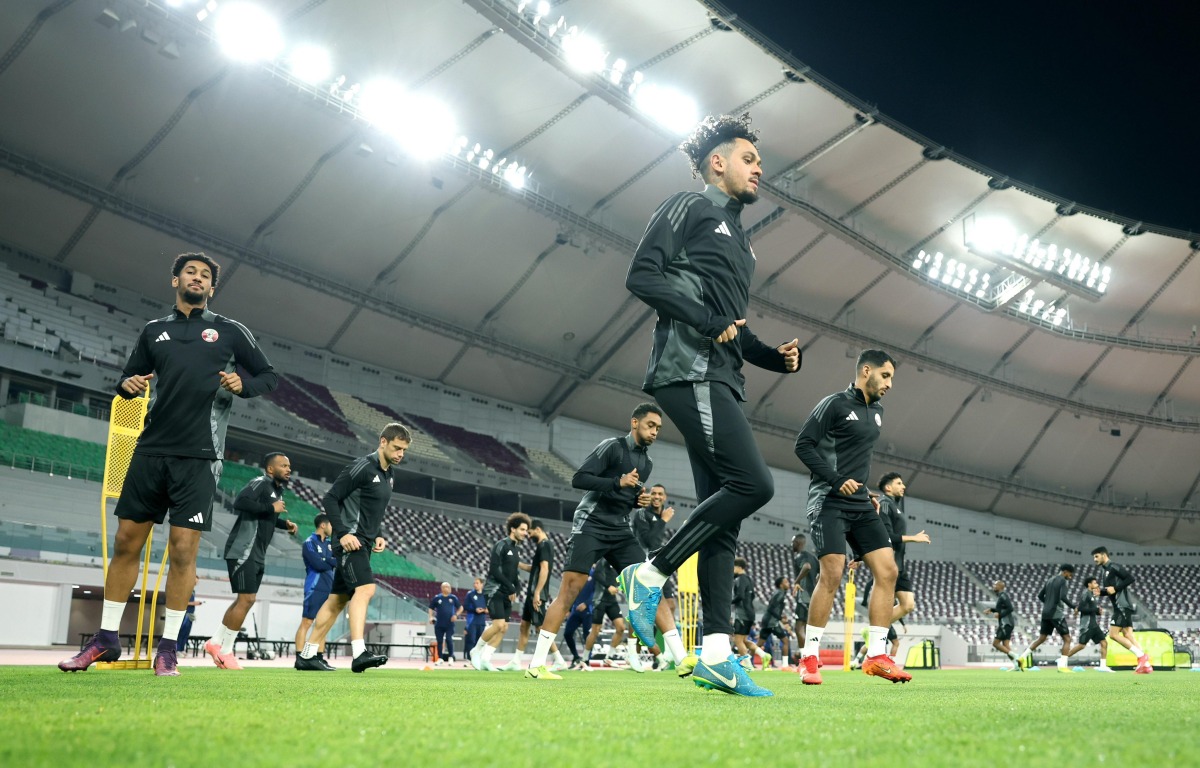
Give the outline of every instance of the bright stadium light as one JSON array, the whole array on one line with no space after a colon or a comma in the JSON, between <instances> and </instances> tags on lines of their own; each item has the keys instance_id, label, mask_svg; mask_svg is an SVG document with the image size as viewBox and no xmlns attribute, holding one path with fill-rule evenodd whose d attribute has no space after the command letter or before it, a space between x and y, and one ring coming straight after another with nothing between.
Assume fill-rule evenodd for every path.
<instances>
[{"instance_id":1,"label":"bright stadium light","mask_svg":"<svg viewBox=\"0 0 1200 768\"><path fill-rule=\"evenodd\" d=\"M392 137L409 153L421 156L439 155L454 151L461 138L456 129L455 119L447 107L434 99L420 94L409 94L397 82L381 79L365 83L358 101L361 116L383 133Z\"/></svg>"},{"instance_id":2,"label":"bright stadium light","mask_svg":"<svg viewBox=\"0 0 1200 768\"><path fill-rule=\"evenodd\" d=\"M281 28L273 16L257 5L239 2L222 6L218 15L215 28L217 40L224 53L234 60L250 63L274 59L283 51L284 43Z\"/></svg>"},{"instance_id":3,"label":"bright stadium light","mask_svg":"<svg viewBox=\"0 0 1200 768\"><path fill-rule=\"evenodd\" d=\"M963 220L964 243L971 252L993 261L1010 265L1020 272L1046 281L1070 291L1096 299L1105 293L1112 277L1111 269L1100 265L1070 248L1022 233L1006 221L994 218L977 218L973 215Z\"/></svg>"},{"instance_id":4,"label":"bright stadium light","mask_svg":"<svg viewBox=\"0 0 1200 768\"><path fill-rule=\"evenodd\" d=\"M288 60L288 67L290 71L297 79L310 84L316 84L328 80L332 74L332 61L326 49L312 45L302 45L296 47L292 52Z\"/></svg>"},{"instance_id":5,"label":"bright stadium light","mask_svg":"<svg viewBox=\"0 0 1200 768\"><path fill-rule=\"evenodd\" d=\"M633 94L634 102L639 109L664 127L680 135L686 134L694 128L700 119L698 107L694 99L673 88L660 86L652 82L641 83Z\"/></svg>"},{"instance_id":6,"label":"bright stadium light","mask_svg":"<svg viewBox=\"0 0 1200 768\"><path fill-rule=\"evenodd\" d=\"M597 40L585 34L580 33L577 27L571 27L570 31L562 38L561 44L564 56L568 64L573 68L581 72L589 74L600 72L605 68L608 54Z\"/></svg>"}]
</instances>

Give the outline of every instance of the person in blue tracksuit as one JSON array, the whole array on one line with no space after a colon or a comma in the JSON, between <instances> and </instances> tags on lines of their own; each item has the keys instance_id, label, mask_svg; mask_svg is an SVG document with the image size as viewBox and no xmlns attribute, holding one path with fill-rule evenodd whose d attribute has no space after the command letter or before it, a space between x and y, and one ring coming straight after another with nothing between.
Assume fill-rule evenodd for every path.
<instances>
[{"instance_id":1,"label":"person in blue tracksuit","mask_svg":"<svg viewBox=\"0 0 1200 768\"><path fill-rule=\"evenodd\" d=\"M451 585L447 582L440 584L441 592L430 599L429 607L429 619L434 625L439 657L437 664L447 663L452 664L454 660L453 639L455 619L463 614L463 606L457 595L453 594Z\"/></svg>"},{"instance_id":2,"label":"person in blue tracksuit","mask_svg":"<svg viewBox=\"0 0 1200 768\"><path fill-rule=\"evenodd\" d=\"M464 638L464 648L471 649L475 647L486 626L488 617L487 608L487 598L483 591L484 583L483 579L478 578L474 579L474 588L468 591L463 602L463 611L466 617L466 626Z\"/></svg>"},{"instance_id":3,"label":"person in blue tracksuit","mask_svg":"<svg viewBox=\"0 0 1200 768\"><path fill-rule=\"evenodd\" d=\"M592 606L595 583L593 575L590 571L588 578L575 599L570 613L565 623L564 631L565 641L573 656L571 664L572 669L583 667L584 662L577 649L577 632L581 629L588 630L591 624Z\"/></svg>"},{"instance_id":4,"label":"person in blue tracksuit","mask_svg":"<svg viewBox=\"0 0 1200 768\"><path fill-rule=\"evenodd\" d=\"M329 596L337 561L328 540L332 533L332 525L328 516L322 513L317 515L313 521L315 530L305 541L302 546L302 554L306 570L304 585L304 598L302 620L296 634L295 646L298 654L319 610ZM332 666L326 663L323 656L324 642L319 645L317 656L323 666L332 670Z\"/></svg>"}]
</instances>

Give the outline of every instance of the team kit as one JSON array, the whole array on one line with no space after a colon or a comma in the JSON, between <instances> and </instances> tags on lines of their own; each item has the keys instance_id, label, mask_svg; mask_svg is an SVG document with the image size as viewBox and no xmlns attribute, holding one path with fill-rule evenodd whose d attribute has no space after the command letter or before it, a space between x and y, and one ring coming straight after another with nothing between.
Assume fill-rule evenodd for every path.
<instances>
[{"instance_id":1,"label":"team kit","mask_svg":"<svg viewBox=\"0 0 1200 768\"><path fill-rule=\"evenodd\" d=\"M864 568L872 575L862 672L898 684L913 679L897 662L894 625L914 608L914 584L904 565L906 544L930 542L926 533L908 535L903 510L904 480L893 471L871 485L871 455L886 422L882 401L893 385L899 363L886 351L871 348L857 355L849 386L818 401L796 436L795 455L811 476L804 512L809 531L793 540L793 573L774 579L775 590L757 627L748 562L736 556L741 523L773 499L775 485L743 409L747 396L744 363L784 376L799 372L803 360L798 340L761 341L747 321L755 259L741 211L758 200L763 168L749 114L709 116L680 146L704 189L673 194L655 210L625 274L627 291L657 313L643 389L652 398L631 410L627 434L601 441L576 470L571 485L583 494L575 510L557 594L549 593L555 550L544 524L518 512L510 515L489 554L488 570L462 601L446 583L428 604L442 663L454 663L454 620L467 618L466 662L480 671L522 670L529 681L561 681L564 668L586 669L606 618L615 626L607 658L621 655L632 670L672 669L699 687L745 697L773 696L747 673L755 661L770 668L773 648L788 663L793 634L799 647L794 667L803 685L821 685L820 645L847 568ZM249 328L208 308L219 284L221 266L205 253L184 253L172 263L173 312L145 325L120 376L116 394L133 399L152 387L153 399L116 507L118 529L107 575L100 627L77 655L58 664L66 672L120 659L118 633L149 530L169 520L170 555L164 627L152 664L157 676L178 676L179 633L196 584L196 555L202 533L210 530L228 419L234 401L268 394L280 381ZM391 498L394 472L415 438L405 424L383 424L375 448L344 467L326 494L302 551L307 571L303 616L296 635L297 671L335 671L325 656L327 635L339 617L347 614L353 673L385 665L387 657L366 648L366 617L376 587L370 557L389 548L382 521ZM1067 598L1070 565L1045 585L1040 639L1019 655L1010 651L1014 612L1003 583L996 584L996 648L1017 663L1054 633L1064 639L1059 668L1089 643L1117 642L1137 655L1139 674L1153 669L1132 634L1131 574L1099 548L1092 558L1104 571L1077 606ZM283 502L292 469L287 455L274 451L233 503L237 518L224 548L233 600L205 651L219 669L241 669L232 647L262 582L268 545L276 531L297 532ZM651 447L669 422L686 446L698 504L675 528L664 486L652 483ZM695 555L702 630L694 653L686 648L676 623L674 574ZM519 600L521 623L516 655L503 667L492 663ZM1069 606L1088 619L1073 647L1062 616ZM1112 612L1108 635L1099 628L1104 599ZM524 563L519 552L531 538L535 555ZM568 662L557 645L560 632L574 658ZM576 633L586 631L585 655L578 652Z\"/></svg>"}]
</instances>

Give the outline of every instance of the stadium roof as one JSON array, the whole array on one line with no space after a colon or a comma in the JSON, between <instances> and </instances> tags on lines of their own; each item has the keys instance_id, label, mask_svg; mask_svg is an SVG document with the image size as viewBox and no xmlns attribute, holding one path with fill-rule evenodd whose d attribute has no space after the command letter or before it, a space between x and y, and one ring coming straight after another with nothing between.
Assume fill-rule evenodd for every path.
<instances>
[{"instance_id":1,"label":"stadium roof","mask_svg":"<svg viewBox=\"0 0 1200 768\"><path fill-rule=\"evenodd\" d=\"M164 257L202 247L227 265L214 307L258 329L469 390L597 423L620 424L638 395L654 318L622 286L630 254L656 204L693 181L676 145L693 99L696 113L751 111L767 166L763 200L746 210L758 261L750 324L765 339L801 339L804 371L790 378L749 369L750 412L770 463L800 471L790 443L818 398L848 385L859 349L882 345L901 360L874 468L902 470L920 498L1136 541L1200 544L1200 366L1194 366L1200 265L1194 236L1090 210L983 168L896 124L826 81L715 4L693 0L527 3L493 0L435 3L388 0L273 0L260 4L282 22L282 46L268 63L235 63L216 25L236 2L45 0L0 5L0 238L16 248L152 296L164 292ZM301 42L326 48L333 69L304 83L289 63ZM456 154L440 152L441 103L453 118Z\"/></svg>"}]
</instances>

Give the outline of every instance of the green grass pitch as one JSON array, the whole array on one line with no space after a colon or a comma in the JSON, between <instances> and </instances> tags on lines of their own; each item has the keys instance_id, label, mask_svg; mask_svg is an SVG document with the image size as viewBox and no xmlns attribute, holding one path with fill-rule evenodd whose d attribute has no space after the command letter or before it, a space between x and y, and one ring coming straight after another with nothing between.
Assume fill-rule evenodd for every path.
<instances>
[{"instance_id":1,"label":"green grass pitch","mask_svg":"<svg viewBox=\"0 0 1200 768\"><path fill-rule=\"evenodd\" d=\"M235 672L185 667L181 678L157 679L148 672L87 672L67 675L51 667L0 667L1 766L342 766L626 766L642 768L707 765L900 766L1200 766L1200 674L1161 671L1149 676L978 671L916 671L913 683L895 686L857 673L829 672L821 687L803 687L791 672L756 673L756 680L776 691L772 699L744 699L699 689L671 673L567 672L561 682L530 682L511 672L371 670L362 675L301 673L282 668Z\"/></svg>"}]
</instances>

